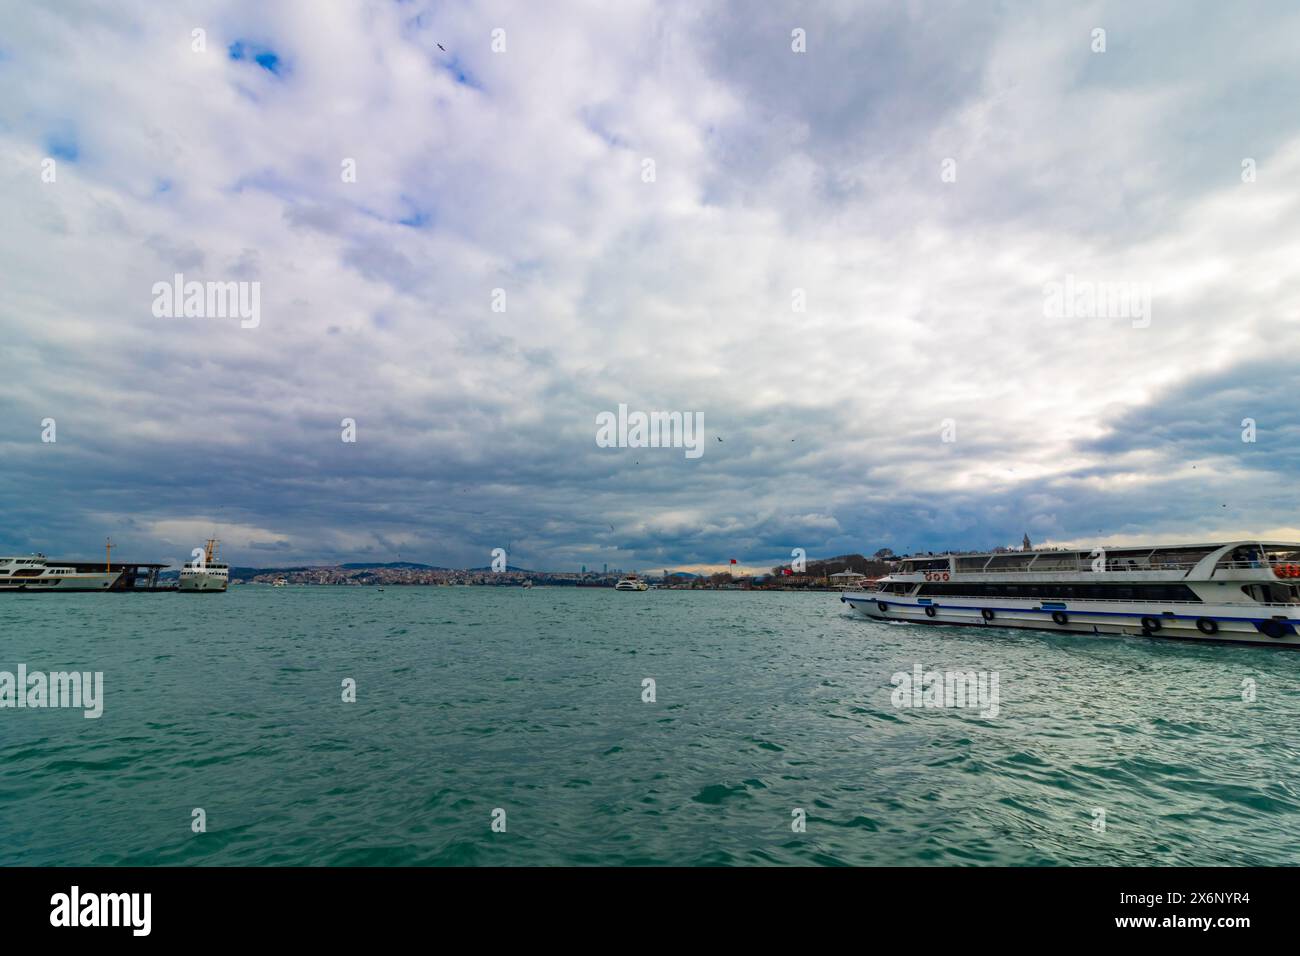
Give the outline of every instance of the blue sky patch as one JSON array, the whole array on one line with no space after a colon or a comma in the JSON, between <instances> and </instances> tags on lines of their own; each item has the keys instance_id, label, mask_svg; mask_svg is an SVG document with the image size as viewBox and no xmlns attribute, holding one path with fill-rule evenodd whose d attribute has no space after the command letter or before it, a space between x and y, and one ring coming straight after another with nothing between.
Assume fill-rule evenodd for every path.
<instances>
[{"instance_id":1,"label":"blue sky patch","mask_svg":"<svg viewBox=\"0 0 1300 956\"><path fill-rule=\"evenodd\" d=\"M65 133L52 135L47 139L46 148L48 155L56 159L75 163L79 157L79 147L75 135Z\"/></svg>"},{"instance_id":2,"label":"blue sky patch","mask_svg":"<svg viewBox=\"0 0 1300 956\"><path fill-rule=\"evenodd\" d=\"M439 64L452 75L458 84L478 90L483 90L482 84L462 67L458 58L453 56L449 61Z\"/></svg>"},{"instance_id":3,"label":"blue sky patch","mask_svg":"<svg viewBox=\"0 0 1300 956\"><path fill-rule=\"evenodd\" d=\"M229 55L232 60L254 63L263 69L277 76L282 76L286 69L286 65L278 53L269 47L241 40L237 40L229 46Z\"/></svg>"},{"instance_id":4,"label":"blue sky patch","mask_svg":"<svg viewBox=\"0 0 1300 956\"><path fill-rule=\"evenodd\" d=\"M409 208L409 212L397 220L399 224L415 228L420 228L429 224L432 220L431 214L426 210L422 209L407 197L402 197L403 201Z\"/></svg>"}]
</instances>

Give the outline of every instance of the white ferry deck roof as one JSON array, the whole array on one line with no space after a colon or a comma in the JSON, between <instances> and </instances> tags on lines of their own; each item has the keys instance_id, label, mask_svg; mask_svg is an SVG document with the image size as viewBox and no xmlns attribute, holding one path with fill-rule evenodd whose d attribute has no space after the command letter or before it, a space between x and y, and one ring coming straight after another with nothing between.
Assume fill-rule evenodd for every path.
<instances>
[{"instance_id":1,"label":"white ferry deck roof","mask_svg":"<svg viewBox=\"0 0 1300 956\"><path fill-rule=\"evenodd\" d=\"M1108 554L1144 554L1171 552L1204 551L1208 553L1224 548L1251 547L1267 549L1300 550L1300 542L1283 542L1260 540L1233 540L1235 541L1190 544L1135 546L1129 545L1112 547L1103 545L1099 547ZM916 554L901 556L894 560L901 561L935 560L949 558L964 558L1049 555L1053 556L1070 555L1091 555L1099 548L1085 549L1032 549L1027 551L1015 550L984 552L949 552L929 554Z\"/></svg>"}]
</instances>

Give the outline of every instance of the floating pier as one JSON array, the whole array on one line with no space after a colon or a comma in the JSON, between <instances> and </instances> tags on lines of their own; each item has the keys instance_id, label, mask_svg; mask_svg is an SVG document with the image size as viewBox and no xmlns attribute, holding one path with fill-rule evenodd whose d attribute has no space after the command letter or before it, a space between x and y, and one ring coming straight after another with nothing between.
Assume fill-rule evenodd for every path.
<instances>
[{"instance_id":1,"label":"floating pier","mask_svg":"<svg viewBox=\"0 0 1300 956\"><path fill-rule=\"evenodd\" d=\"M110 565L103 561L49 560L50 565L74 567L78 573L103 573L107 571L120 570L120 575L114 582L109 590L116 592L120 591L133 592L153 592L176 591L179 584L172 582L160 583L158 579L159 572L170 566L165 563L122 562L114 559Z\"/></svg>"}]
</instances>

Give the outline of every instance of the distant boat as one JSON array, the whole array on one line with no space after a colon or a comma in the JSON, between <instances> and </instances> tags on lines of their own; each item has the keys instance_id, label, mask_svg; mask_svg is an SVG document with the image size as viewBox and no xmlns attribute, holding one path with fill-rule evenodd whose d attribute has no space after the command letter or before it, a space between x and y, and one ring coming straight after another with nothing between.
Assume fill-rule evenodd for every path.
<instances>
[{"instance_id":1,"label":"distant boat","mask_svg":"<svg viewBox=\"0 0 1300 956\"><path fill-rule=\"evenodd\" d=\"M616 583L615 590L630 591L645 591L649 589L649 585L634 574L629 574Z\"/></svg>"},{"instance_id":2,"label":"distant boat","mask_svg":"<svg viewBox=\"0 0 1300 956\"><path fill-rule=\"evenodd\" d=\"M282 577L275 580L272 585L274 587L286 587L288 584L288 580Z\"/></svg>"},{"instance_id":3,"label":"distant boat","mask_svg":"<svg viewBox=\"0 0 1300 956\"><path fill-rule=\"evenodd\" d=\"M527 579L529 580L525 580L522 586L523 588L528 589L532 588L534 585L532 579Z\"/></svg>"}]
</instances>

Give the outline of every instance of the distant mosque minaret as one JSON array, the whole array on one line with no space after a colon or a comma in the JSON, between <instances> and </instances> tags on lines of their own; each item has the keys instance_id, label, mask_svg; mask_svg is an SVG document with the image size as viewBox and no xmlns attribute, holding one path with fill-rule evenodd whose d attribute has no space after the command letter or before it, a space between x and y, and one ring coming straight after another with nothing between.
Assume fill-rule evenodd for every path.
<instances>
[{"instance_id":1,"label":"distant mosque minaret","mask_svg":"<svg viewBox=\"0 0 1300 956\"><path fill-rule=\"evenodd\" d=\"M1027 533L1025 533L1023 539L1022 550L1027 551L1031 550L1032 546L1030 539Z\"/></svg>"}]
</instances>

